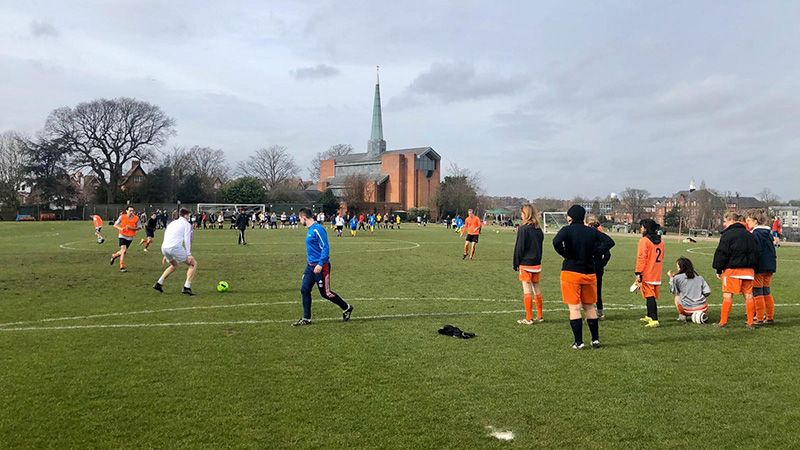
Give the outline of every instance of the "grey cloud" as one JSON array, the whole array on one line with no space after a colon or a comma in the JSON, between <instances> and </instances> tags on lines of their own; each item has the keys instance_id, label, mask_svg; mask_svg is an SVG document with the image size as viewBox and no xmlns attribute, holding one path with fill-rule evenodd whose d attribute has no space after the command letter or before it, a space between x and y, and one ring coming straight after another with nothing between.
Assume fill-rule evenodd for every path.
<instances>
[{"instance_id":1,"label":"grey cloud","mask_svg":"<svg viewBox=\"0 0 800 450\"><path fill-rule=\"evenodd\" d=\"M58 37L60 34L59 30L51 24L45 22L33 21L30 25L30 30L32 35L36 37Z\"/></svg>"},{"instance_id":2,"label":"grey cloud","mask_svg":"<svg viewBox=\"0 0 800 450\"><path fill-rule=\"evenodd\" d=\"M423 104L427 101L435 100L446 104L460 101L481 99L510 94L520 91L528 84L527 78L518 75L512 76L505 76L478 72L473 64L464 62L433 63L430 69L418 75L405 90L401 96L390 99L388 107L396 109Z\"/></svg>"},{"instance_id":3,"label":"grey cloud","mask_svg":"<svg viewBox=\"0 0 800 450\"><path fill-rule=\"evenodd\" d=\"M291 70L290 73L296 80L320 79L333 77L339 75L341 71L337 68L323 64L319 64L312 67L302 67Z\"/></svg>"}]
</instances>

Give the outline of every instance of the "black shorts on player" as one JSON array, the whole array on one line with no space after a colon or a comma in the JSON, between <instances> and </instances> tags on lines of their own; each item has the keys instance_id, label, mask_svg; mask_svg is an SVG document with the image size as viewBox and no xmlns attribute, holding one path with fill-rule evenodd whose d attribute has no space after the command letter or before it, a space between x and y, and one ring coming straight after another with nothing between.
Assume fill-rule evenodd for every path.
<instances>
[{"instance_id":1,"label":"black shorts on player","mask_svg":"<svg viewBox=\"0 0 800 450\"><path fill-rule=\"evenodd\" d=\"M468 234L466 238L467 243L468 242L471 242L478 243L479 239L479 235L472 235Z\"/></svg>"},{"instance_id":2,"label":"black shorts on player","mask_svg":"<svg viewBox=\"0 0 800 450\"><path fill-rule=\"evenodd\" d=\"M121 248L123 246L127 248L130 247L132 241L123 238L119 238L119 244Z\"/></svg>"},{"instance_id":3,"label":"black shorts on player","mask_svg":"<svg viewBox=\"0 0 800 450\"><path fill-rule=\"evenodd\" d=\"M149 238L154 239L154 235L155 229L145 228L146 233L146 237Z\"/></svg>"}]
</instances>

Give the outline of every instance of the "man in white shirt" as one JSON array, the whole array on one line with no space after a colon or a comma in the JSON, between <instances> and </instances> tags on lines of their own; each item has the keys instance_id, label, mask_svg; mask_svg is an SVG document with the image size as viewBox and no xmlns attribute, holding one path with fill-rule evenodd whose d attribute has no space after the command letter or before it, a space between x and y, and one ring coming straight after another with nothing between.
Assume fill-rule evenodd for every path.
<instances>
[{"instance_id":1,"label":"man in white shirt","mask_svg":"<svg viewBox=\"0 0 800 450\"><path fill-rule=\"evenodd\" d=\"M192 213L189 210L181 208L178 219L171 222L166 228L161 249L164 256L162 260L162 264L170 264L163 273L161 277L152 288L163 293L162 287L167 277L173 273L178 267L180 263L186 263L189 267L187 273L186 280L182 293L190 296L194 295L191 289L191 283L197 268L197 262L191 254L191 246L193 239L193 232L192 227L188 220Z\"/></svg>"}]
</instances>

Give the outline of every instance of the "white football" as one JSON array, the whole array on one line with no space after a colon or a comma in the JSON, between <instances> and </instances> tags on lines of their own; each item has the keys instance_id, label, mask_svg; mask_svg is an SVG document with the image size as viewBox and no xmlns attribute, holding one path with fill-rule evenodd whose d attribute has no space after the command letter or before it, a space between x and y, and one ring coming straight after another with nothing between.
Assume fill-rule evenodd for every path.
<instances>
[{"instance_id":1,"label":"white football","mask_svg":"<svg viewBox=\"0 0 800 450\"><path fill-rule=\"evenodd\" d=\"M692 322L696 323L697 324L703 324L707 323L708 319L708 317L706 313L702 311L695 311L692 315Z\"/></svg>"}]
</instances>

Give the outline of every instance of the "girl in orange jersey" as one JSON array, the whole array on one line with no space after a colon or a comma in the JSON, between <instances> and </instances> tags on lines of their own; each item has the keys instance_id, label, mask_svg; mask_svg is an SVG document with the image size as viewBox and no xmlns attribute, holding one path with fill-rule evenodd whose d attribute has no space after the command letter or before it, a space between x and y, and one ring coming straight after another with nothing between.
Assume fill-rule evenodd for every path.
<instances>
[{"instance_id":1,"label":"girl in orange jersey","mask_svg":"<svg viewBox=\"0 0 800 450\"><path fill-rule=\"evenodd\" d=\"M654 328L659 326L657 304L660 289L664 254L664 245L658 232L659 225L651 219L640 220L640 230L642 237L638 244L637 259L635 271L636 281L643 297L646 301L647 315L640 320L646 323L645 327Z\"/></svg>"},{"instance_id":2,"label":"girl in orange jersey","mask_svg":"<svg viewBox=\"0 0 800 450\"><path fill-rule=\"evenodd\" d=\"M534 323L532 314L534 295L537 313L536 322L543 322L543 302L539 284L540 280L543 238L543 233L540 227L537 211L530 205L524 205L521 209L522 224L518 229L513 258L513 269L519 273L519 279L522 284L526 317L517 321L519 324L530 325Z\"/></svg>"}]
</instances>

